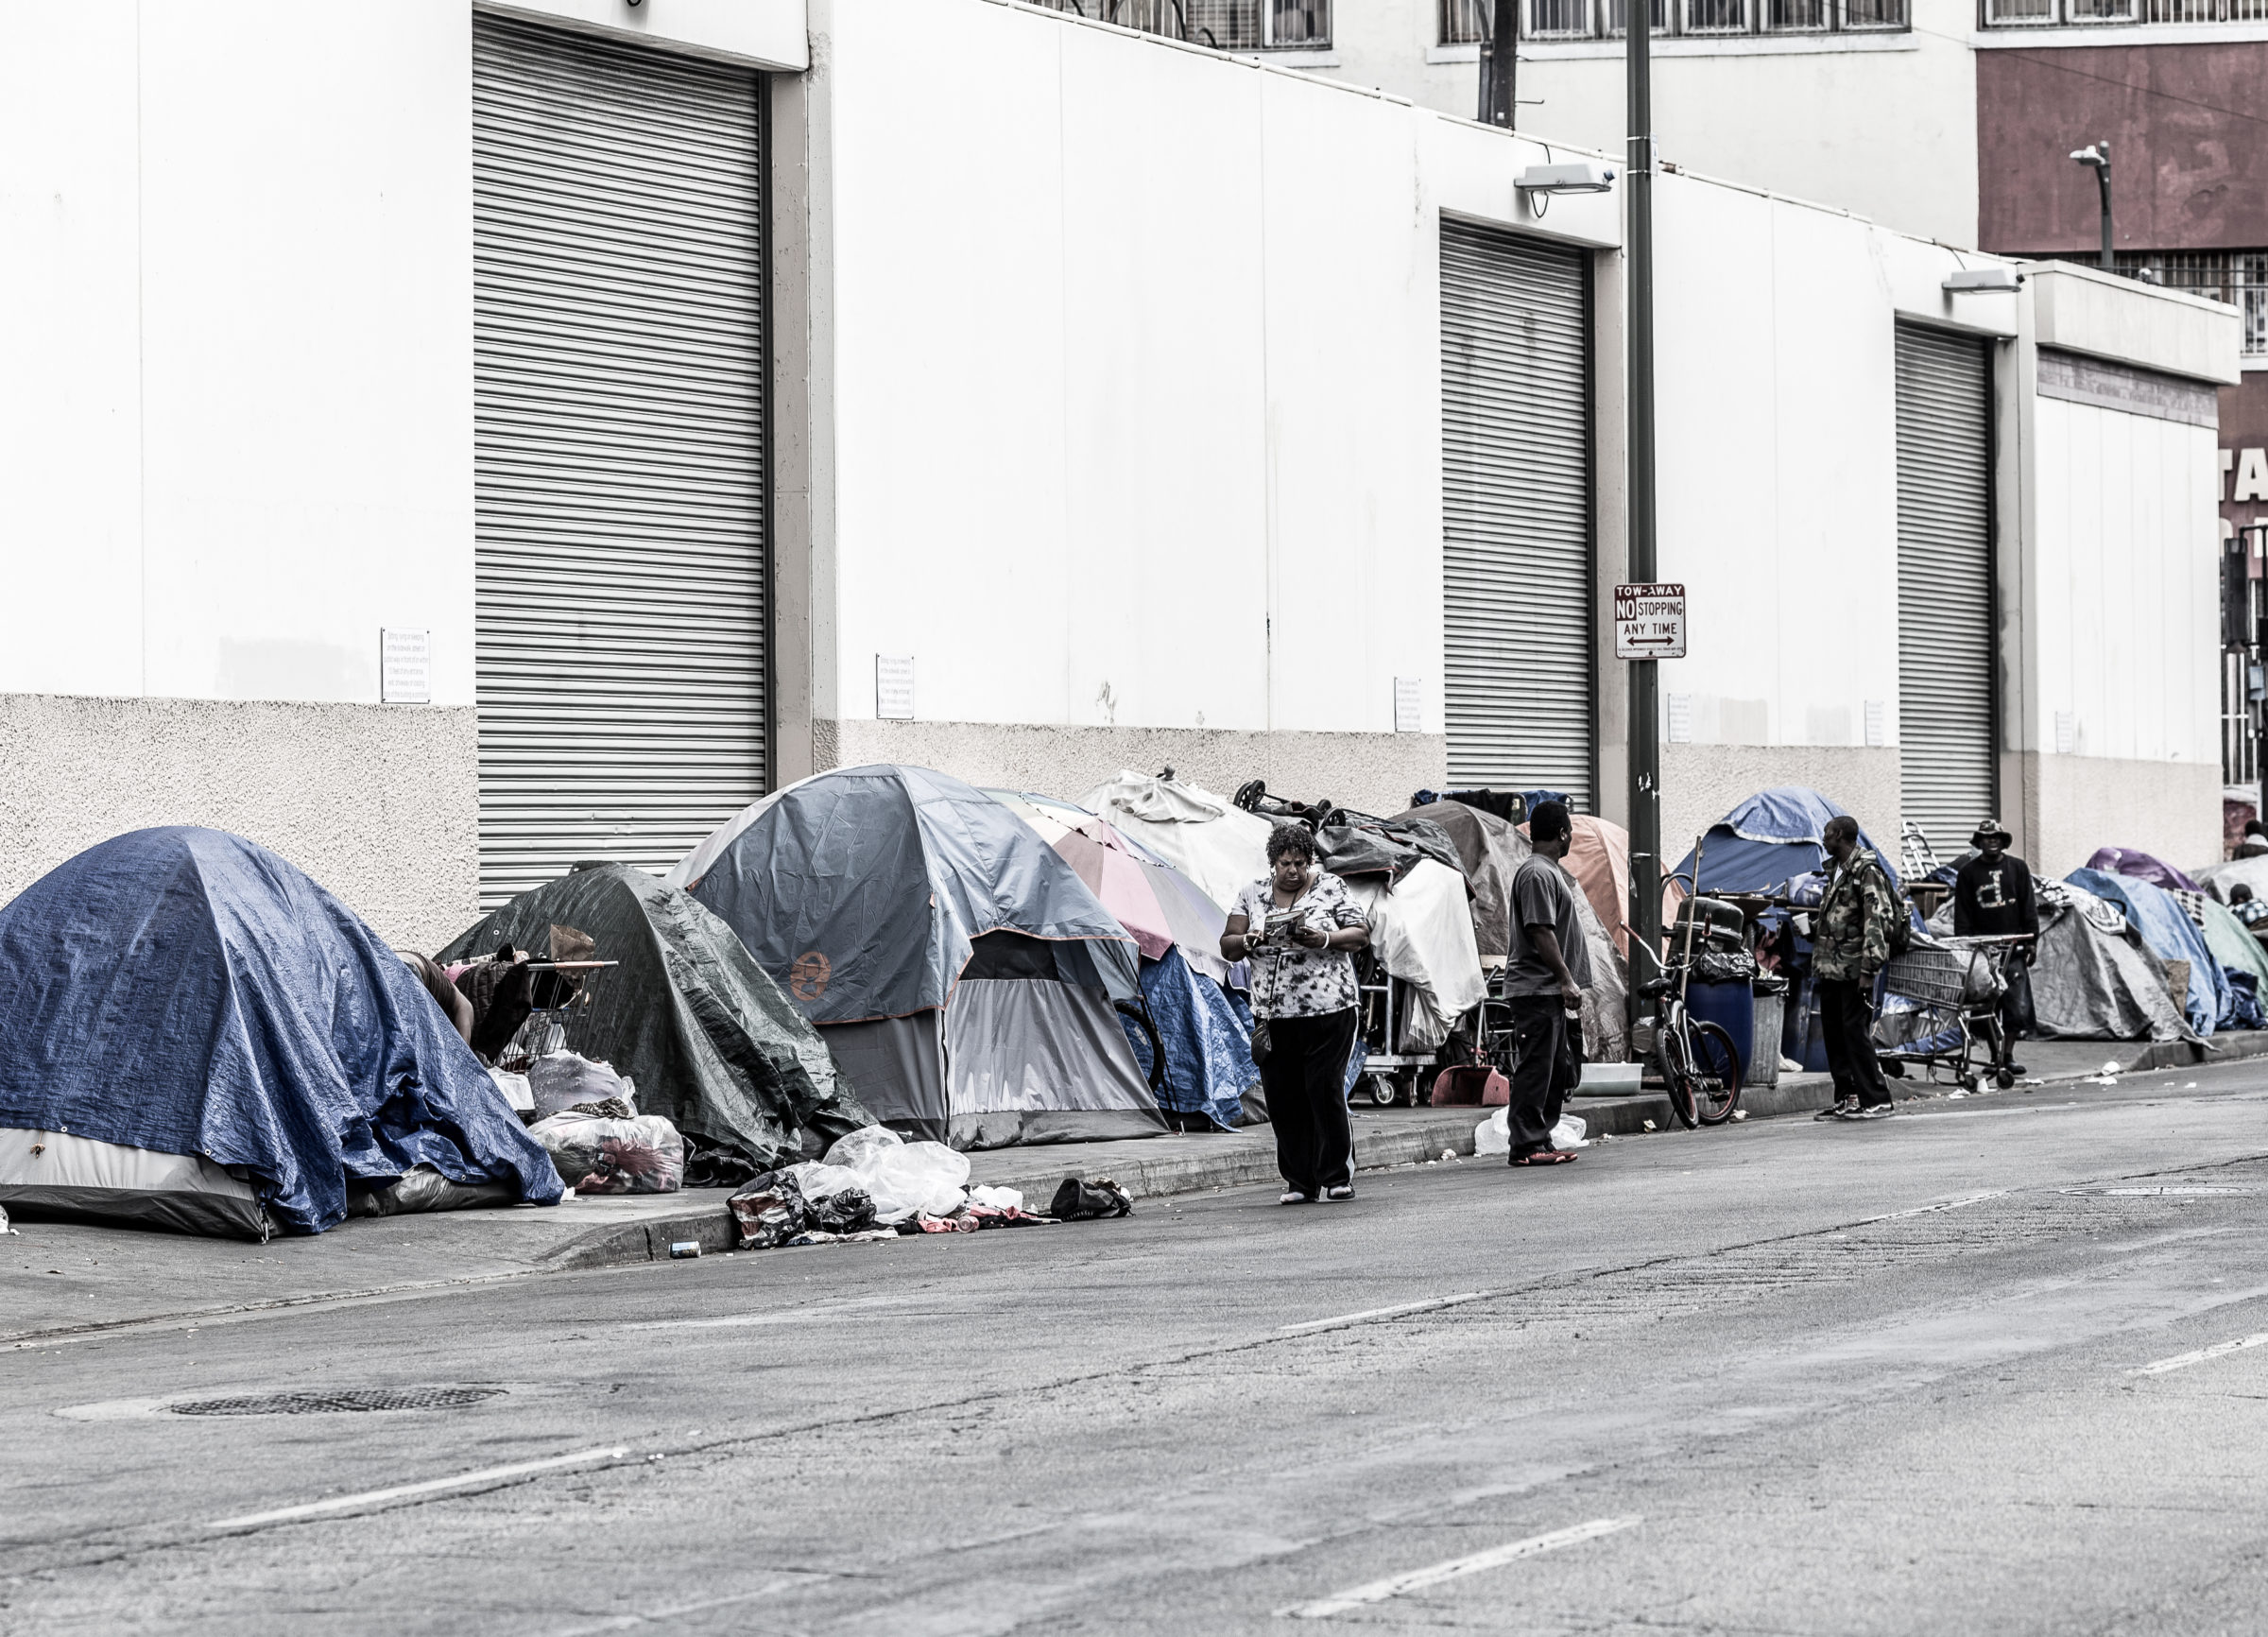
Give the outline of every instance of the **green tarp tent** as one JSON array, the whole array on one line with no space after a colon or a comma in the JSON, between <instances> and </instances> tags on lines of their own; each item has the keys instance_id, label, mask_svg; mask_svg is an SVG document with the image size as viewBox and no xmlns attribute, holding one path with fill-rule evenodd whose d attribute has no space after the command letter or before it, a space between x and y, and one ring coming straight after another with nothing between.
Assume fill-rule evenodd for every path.
<instances>
[{"instance_id":1,"label":"green tarp tent","mask_svg":"<svg viewBox=\"0 0 2268 1637\"><path fill-rule=\"evenodd\" d=\"M594 957L621 963L595 975L567 1038L571 1048L634 1078L640 1112L664 1114L695 1146L694 1175L714 1169L713 1180L730 1180L733 1167L698 1164L702 1148L735 1149L758 1170L819 1155L836 1137L873 1121L839 1080L827 1044L722 921L686 893L640 870L607 863L587 866L515 898L455 939L438 958L445 963L487 957L506 943L541 956L550 955L552 926L574 927L595 940Z\"/></svg>"}]
</instances>

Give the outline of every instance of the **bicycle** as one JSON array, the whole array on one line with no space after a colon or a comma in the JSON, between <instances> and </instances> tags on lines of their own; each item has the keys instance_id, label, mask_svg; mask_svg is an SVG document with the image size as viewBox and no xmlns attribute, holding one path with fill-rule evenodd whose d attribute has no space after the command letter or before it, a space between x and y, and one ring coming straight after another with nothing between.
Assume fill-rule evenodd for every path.
<instances>
[{"instance_id":1,"label":"bicycle","mask_svg":"<svg viewBox=\"0 0 2268 1637\"><path fill-rule=\"evenodd\" d=\"M1738 1105L1742 1078L1740 1058L1728 1030L1712 1021L1693 1019L1686 1006L1686 987L1692 967L1689 959L1667 964L1660 976L1640 985L1639 993L1658 1003L1653 1019L1654 1053L1675 1114L1685 1129L1721 1125L1731 1118Z\"/></svg>"},{"instance_id":2,"label":"bicycle","mask_svg":"<svg viewBox=\"0 0 2268 1637\"><path fill-rule=\"evenodd\" d=\"M1687 1005L1687 991L1694 963L1694 938L1698 923L1699 884L1706 835L1695 839L1693 878L1686 885L1690 895L1684 919L1683 947L1670 960L1658 964L1658 976L1638 986L1638 994L1658 1003L1652 1022L1653 1052L1675 1114L1686 1129L1728 1122L1737 1109L1742 1080L1741 1056L1728 1031L1712 1021L1692 1019Z\"/></svg>"}]
</instances>

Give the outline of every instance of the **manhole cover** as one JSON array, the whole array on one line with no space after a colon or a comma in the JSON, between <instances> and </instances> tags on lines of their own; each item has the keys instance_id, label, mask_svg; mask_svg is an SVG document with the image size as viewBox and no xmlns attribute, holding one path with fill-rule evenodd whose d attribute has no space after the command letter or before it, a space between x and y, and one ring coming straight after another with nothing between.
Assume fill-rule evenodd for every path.
<instances>
[{"instance_id":1,"label":"manhole cover","mask_svg":"<svg viewBox=\"0 0 2268 1637\"><path fill-rule=\"evenodd\" d=\"M464 1407L502 1394L506 1388L490 1387L439 1387L288 1393L176 1403L166 1407L171 1414L196 1416L248 1416L350 1413Z\"/></svg>"}]
</instances>

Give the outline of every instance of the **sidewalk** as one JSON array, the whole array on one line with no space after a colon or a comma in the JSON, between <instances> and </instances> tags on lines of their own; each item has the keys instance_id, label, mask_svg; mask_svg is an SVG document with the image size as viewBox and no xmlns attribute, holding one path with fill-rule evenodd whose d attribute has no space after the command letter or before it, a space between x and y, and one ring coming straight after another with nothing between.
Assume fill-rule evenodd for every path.
<instances>
[{"instance_id":1,"label":"sidewalk","mask_svg":"<svg viewBox=\"0 0 2268 1637\"><path fill-rule=\"evenodd\" d=\"M19 1223L16 1236L0 1238L0 1351L54 1344L131 1324L185 1328L315 1301L382 1301L407 1294L520 1277L670 1259L672 1245L697 1243L705 1256L731 1250L737 1238L721 1190L694 1190L659 1197L576 1198L549 1210L531 1207L349 1221L320 1237L274 1239L266 1246L66 1224ZM1109 1176L1139 1198L1276 1181L1272 1134L1261 1128L1234 1132L974 1153L971 1181L1019 1188L1040 1209L1065 1176ZM2216 1038L2202 1060L2188 1046L2125 1043L2026 1043L2022 1057L2032 1078L2048 1081L2082 1079L2113 1061L2135 1073L2268 1056L2268 1030ZM1471 1153L1480 1108L1374 1110L1353 1109L1357 1168L1367 1170ZM1666 1097L1658 1094L1573 1098L1569 1111L1586 1119L1590 1134L1626 1138L1675 1129ZM1777 1087L1746 1089L1741 1105L1750 1120L1812 1112L1832 1101L1828 1076L1787 1075ZM1943 1095L1948 1087L1894 1080L1900 1096Z\"/></svg>"}]
</instances>

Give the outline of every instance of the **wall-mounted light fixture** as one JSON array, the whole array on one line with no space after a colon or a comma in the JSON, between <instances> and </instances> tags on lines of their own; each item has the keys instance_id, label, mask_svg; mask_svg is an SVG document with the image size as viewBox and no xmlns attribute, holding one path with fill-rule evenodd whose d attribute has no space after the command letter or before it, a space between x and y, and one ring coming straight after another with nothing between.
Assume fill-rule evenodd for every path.
<instances>
[{"instance_id":1,"label":"wall-mounted light fixture","mask_svg":"<svg viewBox=\"0 0 2268 1637\"><path fill-rule=\"evenodd\" d=\"M1559 195L1602 193L1610 191L1615 174L1612 169L1594 161L1532 165L1520 173L1514 183L1516 189L1523 194Z\"/></svg>"},{"instance_id":2,"label":"wall-mounted light fixture","mask_svg":"<svg viewBox=\"0 0 2268 1637\"><path fill-rule=\"evenodd\" d=\"M1950 296L1988 293L2015 293L2023 283L2023 275L2013 268L2002 266L1960 270L1943 280L1942 288Z\"/></svg>"}]
</instances>

